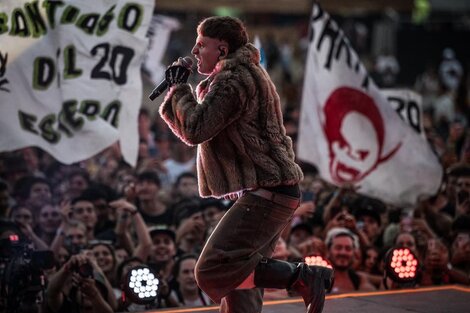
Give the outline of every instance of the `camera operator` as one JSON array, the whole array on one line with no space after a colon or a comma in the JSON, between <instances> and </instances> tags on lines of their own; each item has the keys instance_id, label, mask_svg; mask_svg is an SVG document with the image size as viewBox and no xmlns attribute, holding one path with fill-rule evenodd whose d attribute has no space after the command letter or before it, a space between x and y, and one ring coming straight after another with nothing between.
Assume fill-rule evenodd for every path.
<instances>
[{"instance_id":1,"label":"camera operator","mask_svg":"<svg viewBox=\"0 0 470 313\"><path fill-rule=\"evenodd\" d=\"M78 254L72 256L55 274L50 277L49 284L46 293L46 311L57 313L65 313L82 312L111 313L116 308L116 304L111 287L104 275L99 269L92 259L83 254Z\"/></svg>"},{"instance_id":2,"label":"camera operator","mask_svg":"<svg viewBox=\"0 0 470 313\"><path fill-rule=\"evenodd\" d=\"M11 214L11 219L18 227L21 232L27 239L27 240L31 242L36 250L48 250L49 248L47 244L37 235L33 229L33 215L31 211L27 207L23 206L16 205L12 207Z\"/></svg>"}]
</instances>

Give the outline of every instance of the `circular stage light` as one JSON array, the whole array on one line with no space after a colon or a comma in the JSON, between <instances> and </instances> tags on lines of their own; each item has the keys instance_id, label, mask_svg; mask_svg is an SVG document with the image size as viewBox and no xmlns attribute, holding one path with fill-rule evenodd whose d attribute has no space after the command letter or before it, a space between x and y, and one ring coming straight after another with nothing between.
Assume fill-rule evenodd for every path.
<instances>
[{"instance_id":1,"label":"circular stage light","mask_svg":"<svg viewBox=\"0 0 470 313\"><path fill-rule=\"evenodd\" d=\"M312 266L321 266L326 267L332 269L332 265L329 262L329 261L320 256L316 255L311 255L313 256L308 256L304 258L304 261L307 265Z\"/></svg>"},{"instance_id":2,"label":"circular stage light","mask_svg":"<svg viewBox=\"0 0 470 313\"><path fill-rule=\"evenodd\" d=\"M390 278L395 282L399 284L413 283L417 280L419 266L419 262L416 256L410 249L406 248L393 248L387 252L385 260L386 261L385 265L386 276Z\"/></svg>"},{"instance_id":3,"label":"circular stage light","mask_svg":"<svg viewBox=\"0 0 470 313\"><path fill-rule=\"evenodd\" d=\"M131 269L126 276L125 291L126 296L133 302L139 304L145 304L153 302L157 298L159 286L159 280L156 276L154 272L148 267L144 266L138 266Z\"/></svg>"}]
</instances>

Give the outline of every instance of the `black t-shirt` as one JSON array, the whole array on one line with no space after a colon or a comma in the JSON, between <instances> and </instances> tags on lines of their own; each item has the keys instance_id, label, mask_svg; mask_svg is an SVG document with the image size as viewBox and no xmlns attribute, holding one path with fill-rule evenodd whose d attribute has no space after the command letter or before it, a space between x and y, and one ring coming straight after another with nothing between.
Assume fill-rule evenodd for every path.
<instances>
[{"instance_id":1,"label":"black t-shirt","mask_svg":"<svg viewBox=\"0 0 470 313\"><path fill-rule=\"evenodd\" d=\"M159 215L149 215L144 212L141 210L139 211L143 218L145 222L148 226L160 225L164 225L171 226L173 223L173 215L171 211L167 209L166 208L165 212Z\"/></svg>"}]
</instances>

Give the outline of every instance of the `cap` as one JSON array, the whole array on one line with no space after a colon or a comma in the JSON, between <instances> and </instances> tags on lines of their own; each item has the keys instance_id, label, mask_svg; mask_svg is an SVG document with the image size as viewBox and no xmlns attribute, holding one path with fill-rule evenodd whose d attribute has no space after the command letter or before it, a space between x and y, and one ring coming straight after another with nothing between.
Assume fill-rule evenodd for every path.
<instances>
[{"instance_id":1,"label":"cap","mask_svg":"<svg viewBox=\"0 0 470 313\"><path fill-rule=\"evenodd\" d=\"M351 238L353 240L354 248L358 248L360 247L359 240L358 236L352 232L348 229L343 227L332 227L328 232L325 239L325 243L329 249L332 244L334 238L341 236L347 236Z\"/></svg>"},{"instance_id":2,"label":"cap","mask_svg":"<svg viewBox=\"0 0 470 313\"><path fill-rule=\"evenodd\" d=\"M165 234L172 238L173 241L177 240L176 239L176 235L174 231L166 225L157 225L149 228L149 233L151 237L152 237L159 234Z\"/></svg>"}]
</instances>

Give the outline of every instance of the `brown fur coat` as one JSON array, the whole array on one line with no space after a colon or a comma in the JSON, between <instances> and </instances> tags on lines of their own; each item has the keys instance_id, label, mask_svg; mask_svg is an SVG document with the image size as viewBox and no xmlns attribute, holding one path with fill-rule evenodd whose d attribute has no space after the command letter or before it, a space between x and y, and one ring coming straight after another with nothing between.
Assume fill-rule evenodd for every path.
<instances>
[{"instance_id":1,"label":"brown fur coat","mask_svg":"<svg viewBox=\"0 0 470 313\"><path fill-rule=\"evenodd\" d=\"M212 74L197 86L197 100L189 84L178 85L170 90L159 110L161 116L176 135L188 145L198 145L197 165L200 196L220 197L243 190L295 184L304 177L300 168L295 162L291 139L286 134L283 124L279 97L274 86L267 73L259 64L259 52L253 45L247 44L219 62Z\"/></svg>"}]
</instances>

